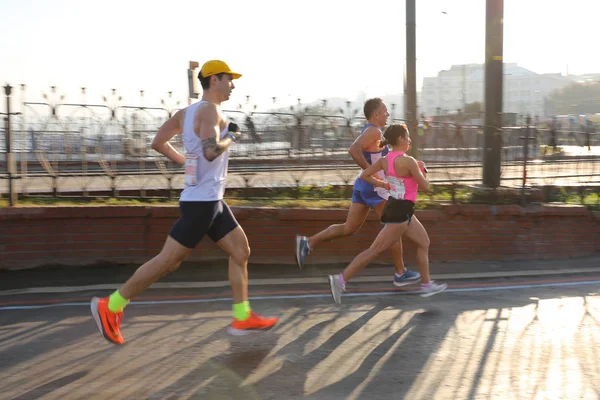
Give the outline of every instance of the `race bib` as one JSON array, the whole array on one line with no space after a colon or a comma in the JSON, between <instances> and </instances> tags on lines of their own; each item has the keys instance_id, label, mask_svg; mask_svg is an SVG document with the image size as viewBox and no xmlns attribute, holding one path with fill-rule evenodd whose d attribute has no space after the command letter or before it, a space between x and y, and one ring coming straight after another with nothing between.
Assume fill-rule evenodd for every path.
<instances>
[{"instance_id":1,"label":"race bib","mask_svg":"<svg viewBox=\"0 0 600 400\"><path fill-rule=\"evenodd\" d=\"M185 185L190 186L195 186L197 183L197 173L198 157L196 154L188 153L186 154L185 169Z\"/></svg>"},{"instance_id":2,"label":"race bib","mask_svg":"<svg viewBox=\"0 0 600 400\"><path fill-rule=\"evenodd\" d=\"M377 194L382 198L386 200L389 198L389 192L387 189L380 187L375 187L374 189ZM384 182L388 182L383 171L379 171L374 175L378 178L384 181Z\"/></svg>"},{"instance_id":3,"label":"race bib","mask_svg":"<svg viewBox=\"0 0 600 400\"><path fill-rule=\"evenodd\" d=\"M374 190L382 199L386 200L389 198L390 194L390 193L387 189L379 187L375 187Z\"/></svg>"}]
</instances>

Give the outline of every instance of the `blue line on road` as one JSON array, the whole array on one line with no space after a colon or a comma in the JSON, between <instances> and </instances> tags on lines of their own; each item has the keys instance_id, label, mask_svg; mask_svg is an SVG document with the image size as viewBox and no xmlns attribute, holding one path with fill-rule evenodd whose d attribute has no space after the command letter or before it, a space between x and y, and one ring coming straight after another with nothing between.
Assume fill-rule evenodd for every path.
<instances>
[{"instance_id":1,"label":"blue line on road","mask_svg":"<svg viewBox=\"0 0 600 400\"><path fill-rule=\"evenodd\" d=\"M482 291L505 290L547 287L561 287L585 285L600 285L600 280L592 281L570 282L547 283L541 284L514 285L485 287L459 288L448 288L445 293L475 292ZM232 301L231 297L224 297L222 298L196 299L166 300L138 301L132 301L130 305L154 305L177 304L204 303ZM60 307L75 307L84 306L89 307L90 302L69 302L62 303L35 305L24 305L4 306L0 307L0 311L15 310L27 310ZM332 296L326 292L322 294L310 294L302 295L296 294L292 295L252 296L248 300L296 299L309 298L326 298ZM346 297L382 296L391 295L416 295L420 293L416 290L401 292L397 291L389 292L375 292L347 293L342 296Z\"/></svg>"}]
</instances>

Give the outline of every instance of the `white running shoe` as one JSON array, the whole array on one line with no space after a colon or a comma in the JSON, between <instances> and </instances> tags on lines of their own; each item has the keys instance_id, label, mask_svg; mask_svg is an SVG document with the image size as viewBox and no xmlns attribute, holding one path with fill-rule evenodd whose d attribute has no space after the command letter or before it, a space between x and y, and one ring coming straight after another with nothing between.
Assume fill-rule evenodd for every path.
<instances>
[{"instance_id":1,"label":"white running shoe","mask_svg":"<svg viewBox=\"0 0 600 400\"><path fill-rule=\"evenodd\" d=\"M447 284L446 283L438 284L431 280L429 284L423 284L421 285L420 296L423 297L428 297L442 292L447 288Z\"/></svg>"}]
</instances>

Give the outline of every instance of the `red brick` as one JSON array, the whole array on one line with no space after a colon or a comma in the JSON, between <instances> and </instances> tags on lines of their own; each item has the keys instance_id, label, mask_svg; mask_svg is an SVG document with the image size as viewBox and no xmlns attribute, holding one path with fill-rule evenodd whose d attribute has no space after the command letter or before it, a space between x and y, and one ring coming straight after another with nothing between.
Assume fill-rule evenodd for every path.
<instances>
[{"instance_id":1,"label":"red brick","mask_svg":"<svg viewBox=\"0 0 600 400\"><path fill-rule=\"evenodd\" d=\"M496 211L494 215L493 207L491 210L493 215L502 216L519 216L523 214L523 207L522 207L518 205L498 205L494 207Z\"/></svg>"},{"instance_id":2,"label":"red brick","mask_svg":"<svg viewBox=\"0 0 600 400\"><path fill-rule=\"evenodd\" d=\"M181 213L178 206L156 206L152 207L148 207L148 217L154 219L159 219L163 218L175 220L180 217Z\"/></svg>"},{"instance_id":3,"label":"red brick","mask_svg":"<svg viewBox=\"0 0 600 400\"><path fill-rule=\"evenodd\" d=\"M443 221L447 220L447 215L440 210L415 210L415 216L424 224L431 222Z\"/></svg>"},{"instance_id":4,"label":"red brick","mask_svg":"<svg viewBox=\"0 0 600 400\"><path fill-rule=\"evenodd\" d=\"M135 206L119 207L36 207L8 208L0 210L0 250L2 254L0 268L65 262L73 264L88 264L99 260L140 262L153 256L159 252L170 229L179 216L178 206L139 207ZM581 207L547 206L532 206L525 208L514 205L497 206L481 205L450 205L431 210L419 210L415 213L423 223L431 239L430 257L434 261L555 258L598 253L600 246L600 227L598 213L592 213ZM252 251L251 260L293 263L293 241L295 234L314 234L332 224L344 222L348 210L291 209L231 207L247 234ZM370 213L367 221L357 234L320 244L311 257L311 262L343 261L348 262L357 254L368 247L383 227L374 213ZM192 260L225 259L227 254L206 237L192 254ZM416 247L410 240L404 239L405 260L414 260ZM389 264L391 256L387 250L377 258Z\"/></svg>"}]
</instances>

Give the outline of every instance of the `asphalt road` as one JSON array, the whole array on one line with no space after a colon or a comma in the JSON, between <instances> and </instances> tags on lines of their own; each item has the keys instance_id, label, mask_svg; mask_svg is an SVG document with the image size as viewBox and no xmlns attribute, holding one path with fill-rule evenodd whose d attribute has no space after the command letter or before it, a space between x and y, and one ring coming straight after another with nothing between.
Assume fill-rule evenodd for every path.
<instances>
[{"instance_id":1,"label":"asphalt road","mask_svg":"<svg viewBox=\"0 0 600 400\"><path fill-rule=\"evenodd\" d=\"M490 268L491 263L471 264L470 272L453 273L451 264L435 275L450 284L447 292L425 299L414 293L415 286L397 289L390 284L390 266L368 269L349 285L341 306L336 306L329 295L325 276L288 271L278 278L264 279L260 271L250 288L251 304L256 312L280 316L280 323L272 331L234 338L225 333L232 314L229 287L213 272L184 279L185 271L137 297L126 309L122 329L126 342L124 346L109 345L98 333L89 311L89 297L109 294L121 277L98 276L93 281L69 282L67 289L57 280L49 282L32 270L30 286L21 285L26 271L4 272L0 301L0 399L448 399L599 399L600 391L600 258L536 263L527 271L527 263L504 264L501 268ZM11 290L5 279L14 279L16 290Z\"/></svg>"}]
</instances>

